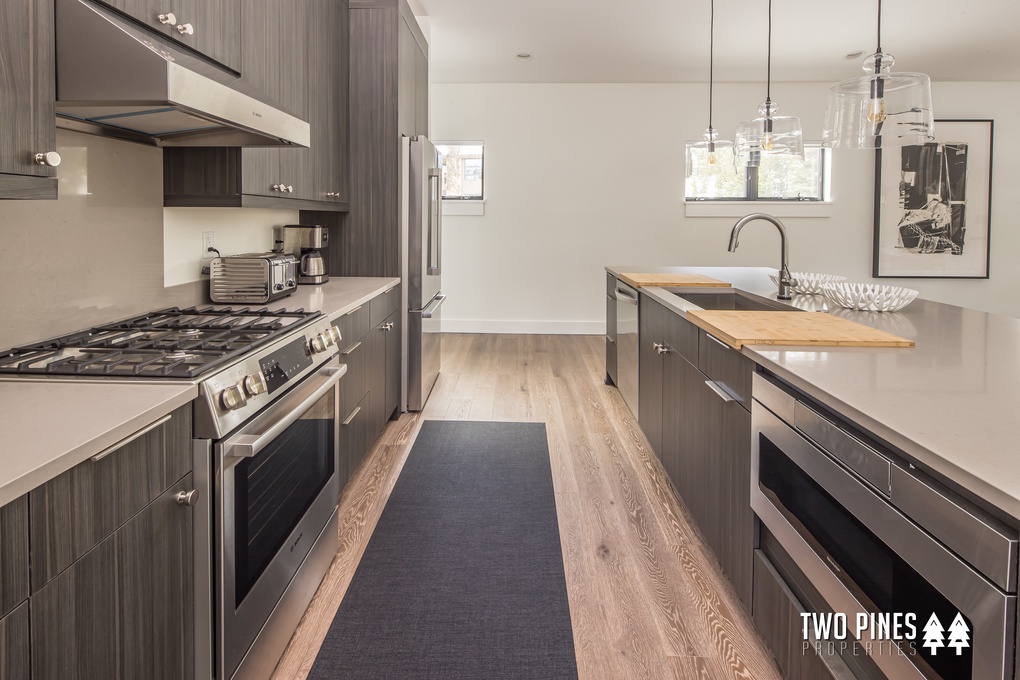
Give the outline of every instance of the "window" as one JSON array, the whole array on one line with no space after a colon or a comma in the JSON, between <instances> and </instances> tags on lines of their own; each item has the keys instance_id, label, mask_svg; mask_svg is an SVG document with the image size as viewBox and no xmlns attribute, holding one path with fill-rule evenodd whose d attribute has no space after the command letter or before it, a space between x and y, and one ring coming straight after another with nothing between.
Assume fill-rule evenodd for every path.
<instances>
[{"instance_id":1,"label":"window","mask_svg":"<svg viewBox=\"0 0 1020 680\"><path fill-rule=\"evenodd\" d=\"M829 152L817 143L804 143L805 162L786 156L761 156L759 167L749 166L741 172L734 172L732 150L719 149L716 164L709 164L706 152L688 147L688 174L685 185L685 201L827 201L830 169Z\"/></svg>"},{"instance_id":2,"label":"window","mask_svg":"<svg viewBox=\"0 0 1020 680\"><path fill-rule=\"evenodd\" d=\"M472 200L479 201L483 199L484 175L483 149L485 144L480 141L463 141L461 142L437 142L436 147L440 156L440 164L443 170L443 199L448 200Z\"/></svg>"}]
</instances>

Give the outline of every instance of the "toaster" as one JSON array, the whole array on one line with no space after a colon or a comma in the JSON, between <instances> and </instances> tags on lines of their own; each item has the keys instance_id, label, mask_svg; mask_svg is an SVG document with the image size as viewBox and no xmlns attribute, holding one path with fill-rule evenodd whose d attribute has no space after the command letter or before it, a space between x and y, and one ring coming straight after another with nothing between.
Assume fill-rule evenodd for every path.
<instances>
[{"instance_id":1,"label":"toaster","mask_svg":"<svg viewBox=\"0 0 1020 680\"><path fill-rule=\"evenodd\" d=\"M214 258L210 266L210 297L213 303L264 303L293 294L297 285L297 259L293 254L270 252L237 255Z\"/></svg>"}]
</instances>

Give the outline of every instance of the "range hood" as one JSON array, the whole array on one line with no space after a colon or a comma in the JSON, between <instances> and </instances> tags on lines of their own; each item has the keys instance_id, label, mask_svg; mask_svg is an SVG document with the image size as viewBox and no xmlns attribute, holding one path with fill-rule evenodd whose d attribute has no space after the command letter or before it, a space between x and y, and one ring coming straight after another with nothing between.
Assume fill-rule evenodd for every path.
<instances>
[{"instance_id":1,"label":"range hood","mask_svg":"<svg viewBox=\"0 0 1020 680\"><path fill-rule=\"evenodd\" d=\"M237 75L190 54L115 13L85 0L56 0L56 110L60 127L162 146L310 146L310 124L265 102L257 92L246 90Z\"/></svg>"}]
</instances>

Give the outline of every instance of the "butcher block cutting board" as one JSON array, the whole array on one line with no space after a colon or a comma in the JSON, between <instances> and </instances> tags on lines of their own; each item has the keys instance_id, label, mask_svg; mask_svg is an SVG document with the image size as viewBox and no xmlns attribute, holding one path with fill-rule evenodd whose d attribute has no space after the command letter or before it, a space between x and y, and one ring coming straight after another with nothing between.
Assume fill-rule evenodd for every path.
<instances>
[{"instance_id":1,"label":"butcher block cutting board","mask_svg":"<svg viewBox=\"0 0 1020 680\"><path fill-rule=\"evenodd\" d=\"M686 312L687 318L695 324L734 349L739 349L744 345L838 346L851 347L914 347L914 341L823 312L777 311L690 310Z\"/></svg>"},{"instance_id":2,"label":"butcher block cutting board","mask_svg":"<svg viewBox=\"0 0 1020 680\"><path fill-rule=\"evenodd\" d=\"M619 278L628 284L636 288L651 286L668 287L731 287L730 283L699 274L669 274L647 273L620 273Z\"/></svg>"}]
</instances>

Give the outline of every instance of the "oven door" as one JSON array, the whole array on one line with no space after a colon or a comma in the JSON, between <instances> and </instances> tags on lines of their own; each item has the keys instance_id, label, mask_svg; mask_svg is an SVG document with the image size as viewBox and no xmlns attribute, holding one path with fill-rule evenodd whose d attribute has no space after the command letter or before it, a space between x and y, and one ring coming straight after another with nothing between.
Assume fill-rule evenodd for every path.
<instances>
[{"instance_id":1,"label":"oven door","mask_svg":"<svg viewBox=\"0 0 1020 680\"><path fill-rule=\"evenodd\" d=\"M883 645L866 630L861 637L863 655L871 642L871 659L888 678L933 678L959 680L1004 680L1012 677L1016 599L994 585L884 499L878 492L755 400L752 404L752 473L751 506L833 613L843 614L852 627L858 614L914 614L915 639L901 642L902 654L892 647L886 635ZM943 629L928 625L933 613ZM952 625L958 613L963 617L965 626ZM943 646L926 647L933 638L941 641Z\"/></svg>"},{"instance_id":2,"label":"oven door","mask_svg":"<svg viewBox=\"0 0 1020 680\"><path fill-rule=\"evenodd\" d=\"M347 370L333 359L330 364L316 371L257 416L214 446L216 488L215 516L216 528L215 548L218 564L219 664L223 678L230 678L277 606L307 554L337 508L340 489L336 472L338 453L339 380Z\"/></svg>"}]
</instances>

